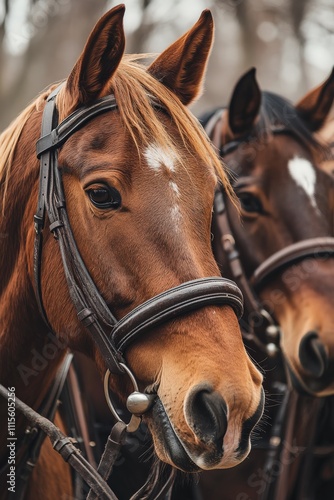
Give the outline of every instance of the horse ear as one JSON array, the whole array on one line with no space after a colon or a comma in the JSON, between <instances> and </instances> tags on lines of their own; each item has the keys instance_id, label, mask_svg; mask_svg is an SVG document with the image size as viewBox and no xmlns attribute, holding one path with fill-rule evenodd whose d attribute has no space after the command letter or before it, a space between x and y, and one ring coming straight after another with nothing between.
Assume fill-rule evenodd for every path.
<instances>
[{"instance_id":1,"label":"horse ear","mask_svg":"<svg viewBox=\"0 0 334 500\"><path fill-rule=\"evenodd\" d=\"M313 132L319 130L324 123L330 110L334 100L334 66L331 73L331 74L323 83L311 91L299 101L295 107L301 117L306 123L309 129Z\"/></svg>"},{"instance_id":2,"label":"horse ear","mask_svg":"<svg viewBox=\"0 0 334 500\"><path fill-rule=\"evenodd\" d=\"M123 27L123 18L125 10L125 5L119 5L106 13L97 23L91 33L87 41L83 51L75 65L67 80L66 89L71 97L70 110L89 103L102 95L105 87L108 83L115 72L123 56L125 44L125 39Z\"/></svg>"},{"instance_id":3,"label":"horse ear","mask_svg":"<svg viewBox=\"0 0 334 500\"><path fill-rule=\"evenodd\" d=\"M204 10L196 24L186 33L163 52L150 66L148 70L151 74L167 87L175 93L184 105L187 105L200 95L202 88L202 84L205 71L213 40L213 31L214 29L212 16L210 10Z\"/></svg>"},{"instance_id":4,"label":"horse ear","mask_svg":"<svg viewBox=\"0 0 334 500\"><path fill-rule=\"evenodd\" d=\"M256 69L252 68L240 78L235 87L231 98L228 110L228 121L229 127L233 135L243 135L250 131L254 124L259 113L261 102L261 91L255 77Z\"/></svg>"}]
</instances>

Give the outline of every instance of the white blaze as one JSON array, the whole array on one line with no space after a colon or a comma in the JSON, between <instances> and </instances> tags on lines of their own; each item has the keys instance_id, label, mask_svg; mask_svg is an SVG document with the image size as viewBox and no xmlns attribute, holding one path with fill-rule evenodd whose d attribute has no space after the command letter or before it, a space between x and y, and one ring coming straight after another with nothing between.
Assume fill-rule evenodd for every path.
<instances>
[{"instance_id":1,"label":"white blaze","mask_svg":"<svg viewBox=\"0 0 334 500\"><path fill-rule=\"evenodd\" d=\"M156 144L150 144L146 149L144 153L145 158L149 167L156 172L161 171L165 168L169 172L175 172L175 165L176 155L174 152L165 150L160 146Z\"/></svg>"},{"instance_id":2,"label":"white blaze","mask_svg":"<svg viewBox=\"0 0 334 500\"><path fill-rule=\"evenodd\" d=\"M168 173L171 177L176 171L177 156L175 152L166 150L156 144L150 144L144 152L144 156L150 169L157 173ZM180 196L180 190L174 179L170 178L168 184L170 188L175 204L171 207L170 212L171 219L176 223L181 219L181 212L177 200Z\"/></svg>"},{"instance_id":3,"label":"white blaze","mask_svg":"<svg viewBox=\"0 0 334 500\"><path fill-rule=\"evenodd\" d=\"M178 187L176 183L172 181L171 180L169 184L172 190L176 196L177 197L181 196L180 195L180 192Z\"/></svg>"},{"instance_id":4,"label":"white blaze","mask_svg":"<svg viewBox=\"0 0 334 500\"><path fill-rule=\"evenodd\" d=\"M288 169L291 176L298 186L304 190L306 194L309 198L312 205L317 208L315 197L316 177L316 172L310 161L299 157L295 157L288 161Z\"/></svg>"}]
</instances>

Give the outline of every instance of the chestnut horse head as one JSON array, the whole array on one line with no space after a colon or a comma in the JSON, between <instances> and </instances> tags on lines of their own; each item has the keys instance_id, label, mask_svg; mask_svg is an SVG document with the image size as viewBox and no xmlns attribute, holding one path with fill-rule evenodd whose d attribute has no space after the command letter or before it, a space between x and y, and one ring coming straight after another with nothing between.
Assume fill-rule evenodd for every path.
<instances>
[{"instance_id":1,"label":"chestnut horse head","mask_svg":"<svg viewBox=\"0 0 334 500\"><path fill-rule=\"evenodd\" d=\"M91 305L94 325L94 308L124 324L133 311L141 315L152 298L185 283L213 280L220 275L211 250L211 221L214 190L218 178L229 189L221 164L201 128L185 107L199 95L212 40L213 24L210 12L205 10L194 27L167 49L147 69L136 57L124 56L123 6L118 6L103 16L93 30L80 57L66 82L55 97L52 88L35 101L2 135L1 164L3 211L1 217L1 382L17 388L17 395L36 408L46 392L64 351L60 349L42 368L43 348L49 343L79 351L94 359L102 375L109 365L95 340L79 320L74 304L88 293L88 276L81 275L68 287L69 276L78 265L84 265L97 291ZM156 453L161 460L186 471L232 467L248 455L250 432L261 415L263 406L262 377L245 352L236 314L230 303L205 303L150 326L150 317L144 334L124 341L118 328L118 345L126 343L126 349L115 353L117 366L120 354L136 378L140 391L156 394L155 404L143 417L152 434ZM53 180L44 191L43 174L39 197L49 196L42 248L40 295L46 318L55 335L49 333L37 305L33 266L34 228L32 223L37 201L39 168L35 148L40 132L43 109L51 100L55 102L60 124L50 136L54 142L49 152L42 139L39 151L58 163ZM131 389L128 378L116 369L110 384L124 402ZM50 198L51 189L62 184L64 200ZM60 250L65 239L70 240L65 269ZM50 205L54 202L62 220L50 221ZM111 103L112 110L86 116L105 103ZM73 242L63 231L67 223L71 227ZM57 144L56 132L64 139ZM79 310L80 320L88 312ZM154 304L163 309L164 300ZM61 136L73 126L71 134ZM39 205L35 222L39 223ZM188 293L184 285L180 295ZM47 230L49 225L56 238Z\"/></svg>"},{"instance_id":2,"label":"chestnut horse head","mask_svg":"<svg viewBox=\"0 0 334 500\"><path fill-rule=\"evenodd\" d=\"M334 264L333 253L334 247L333 228L334 190L333 180L321 166L329 151L317 139L316 133L323 125L333 102L334 82L334 71L322 85L312 91L295 106L281 96L260 90L253 68L241 78L234 89L229 106L225 109L216 111L220 121L210 133L216 135L215 144L221 144L221 153L231 173L232 184L235 192L240 201L242 221L231 203L227 200L227 211L234 238L246 276L259 296L262 303L280 325L281 333L280 343L295 386L314 395L326 395L334 393ZM224 257L218 240L215 250L225 272Z\"/></svg>"}]
</instances>

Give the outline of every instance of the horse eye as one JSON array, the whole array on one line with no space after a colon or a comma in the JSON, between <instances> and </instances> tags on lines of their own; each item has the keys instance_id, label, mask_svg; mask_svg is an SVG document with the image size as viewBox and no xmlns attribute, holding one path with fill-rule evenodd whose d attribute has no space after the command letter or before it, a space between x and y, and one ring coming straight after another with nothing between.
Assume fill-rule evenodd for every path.
<instances>
[{"instance_id":1,"label":"horse eye","mask_svg":"<svg viewBox=\"0 0 334 500\"><path fill-rule=\"evenodd\" d=\"M86 190L90 200L96 208L106 209L110 208L117 209L121 204L121 198L120 194L116 189L109 186L101 186L93 188Z\"/></svg>"},{"instance_id":2,"label":"horse eye","mask_svg":"<svg viewBox=\"0 0 334 500\"><path fill-rule=\"evenodd\" d=\"M251 213L262 213L263 211L262 203L261 202L257 197L252 194L248 193L239 193L238 197L240 201L241 208L246 212Z\"/></svg>"}]
</instances>

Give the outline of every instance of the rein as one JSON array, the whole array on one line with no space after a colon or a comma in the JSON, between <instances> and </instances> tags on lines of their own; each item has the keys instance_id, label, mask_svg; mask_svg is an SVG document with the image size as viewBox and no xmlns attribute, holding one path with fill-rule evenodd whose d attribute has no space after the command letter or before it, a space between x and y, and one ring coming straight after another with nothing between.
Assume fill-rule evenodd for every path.
<instances>
[{"instance_id":1,"label":"rein","mask_svg":"<svg viewBox=\"0 0 334 500\"><path fill-rule=\"evenodd\" d=\"M77 471L80 476L83 477L88 484L99 497L104 500L118 500L107 484L100 475L81 454L78 448L72 443L71 438L66 437L49 419L42 416L16 397L15 402L16 407L29 421L33 426L41 429L50 439L53 447L73 469ZM7 399L7 390L0 384L0 395Z\"/></svg>"},{"instance_id":2,"label":"rein","mask_svg":"<svg viewBox=\"0 0 334 500\"><path fill-rule=\"evenodd\" d=\"M27 485L28 480L37 462L39 455L45 436L37 422L31 420L31 425L26 426L24 437L17 452L17 455L22 449L26 448L21 459L16 475L18 479L16 486L15 496L17 500L23 500ZM39 408L39 414L46 419L52 421L56 413L58 407L60 394L62 393L69 371L73 356L72 354L66 354L65 358L62 363L52 384L44 400ZM0 395L8 399L8 390L0 383ZM8 461L0 470L0 474L4 473L9 467ZM15 395L15 401L17 400Z\"/></svg>"},{"instance_id":3,"label":"rein","mask_svg":"<svg viewBox=\"0 0 334 500\"><path fill-rule=\"evenodd\" d=\"M88 331L104 359L107 369L105 377L105 392L109 407L119 421L112 428L97 470L82 456L72 442L51 422L43 417L16 398L17 407L33 425L41 428L50 438L54 447L62 456L73 467L92 489L87 498L117 499L106 483L108 479L120 448L124 442L127 432L134 432L140 424L142 415L149 410L154 403L155 395L139 392L136 381L124 358L125 351L130 344L146 332L180 316L210 305L230 305L240 319L243 312L243 302L242 293L234 282L221 277L210 277L192 280L165 291L141 304L120 320L115 318L97 288L81 256L75 241L66 209L66 202L62 182L61 171L58 166L58 150L72 134L78 131L89 121L100 114L118 109L114 95L110 95L100 99L91 105L77 110L58 124L58 113L56 105L56 97L61 87L60 85L47 98L43 114L41 137L37 142L37 155L40 160L40 177L37 209L34 218L35 231L34 262L35 291L40 313L48 327L52 332L43 303L41 286L43 234L45 224L48 219L49 228L59 245L62 262L71 300L76 310L78 319ZM128 396L127 407L132 415L129 423L125 424L117 415L108 393L109 386L108 381L110 373L128 375L133 383L134 391ZM158 494L156 498L172 487L174 473L171 478ZM162 109L160 104L150 97L153 108ZM5 397L4 389L0 386L0 394Z\"/></svg>"},{"instance_id":4,"label":"rein","mask_svg":"<svg viewBox=\"0 0 334 500\"><path fill-rule=\"evenodd\" d=\"M244 338L253 342L263 351L270 356L276 355L278 348L274 341L278 339L279 333L279 327L268 311L262 306L260 301L251 287L244 271L228 217L223 192L218 188L215 193L214 202L214 207L215 219L219 230L220 236L221 247L225 256L234 280L242 291L244 299L245 310L248 314L248 321L246 322L241 317L242 333ZM264 327L268 342L264 343L255 334L255 330L259 327Z\"/></svg>"}]
</instances>

